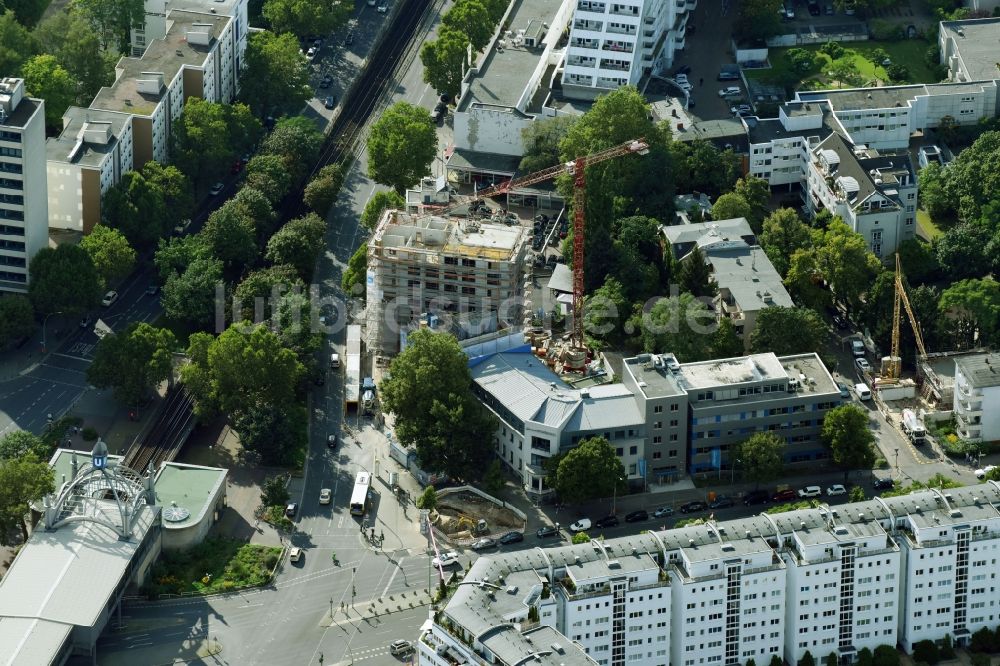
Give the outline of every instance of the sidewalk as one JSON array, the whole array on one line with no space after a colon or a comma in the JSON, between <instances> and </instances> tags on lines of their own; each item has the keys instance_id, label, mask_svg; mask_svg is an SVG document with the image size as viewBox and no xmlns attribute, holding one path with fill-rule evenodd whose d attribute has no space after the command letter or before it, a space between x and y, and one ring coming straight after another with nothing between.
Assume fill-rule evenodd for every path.
<instances>
[{"instance_id":1,"label":"sidewalk","mask_svg":"<svg viewBox=\"0 0 1000 666\"><path fill-rule=\"evenodd\" d=\"M89 427L95 429L99 436L107 445L110 453L114 455L123 455L139 434L156 414L162 400L162 393L158 390L153 400L148 404L141 408L135 420L129 418L133 409L120 404L114 397L112 389L102 390L87 388L66 415L78 417L83 420L80 427L81 433L69 434L67 441L62 445L79 450L91 450L94 442L83 441L82 430Z\"/></svg>"},{"instance_id":2,"label":"sidewalk","mask_svg":"<svg viewBox=\"0 0 1000 666\"><path fill-rule=\"evenodd\" d=\"M430 592L425 589L399 593L367 602L341 607L334 607L332 616L328 611L320 622L321 627L352 625L360 619L370 623L373 621L378 622L380 617L422 606L429 606L434 602Z\"/></svg>"}]
</instances>

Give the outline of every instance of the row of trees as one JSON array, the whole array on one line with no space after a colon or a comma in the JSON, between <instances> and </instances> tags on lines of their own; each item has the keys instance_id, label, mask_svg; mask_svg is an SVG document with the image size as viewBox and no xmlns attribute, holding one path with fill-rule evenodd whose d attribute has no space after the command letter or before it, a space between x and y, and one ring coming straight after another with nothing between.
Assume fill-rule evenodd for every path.
<instances>
[{"instance_id":1,"label":"row of trees","mask_svg":"<svg viewBox=\"0 0 1000 666\"><path fill-rule=\"evenodd\" d=\"M442 93L446 93L454 97L458 94L462 78L468 66L468 51L479 52L487 46L491 37L507 8L505 0L458 0L442 17L437 39L424 42L419 55L424 67L424 81Z\"/></svg>"}]
</instances>

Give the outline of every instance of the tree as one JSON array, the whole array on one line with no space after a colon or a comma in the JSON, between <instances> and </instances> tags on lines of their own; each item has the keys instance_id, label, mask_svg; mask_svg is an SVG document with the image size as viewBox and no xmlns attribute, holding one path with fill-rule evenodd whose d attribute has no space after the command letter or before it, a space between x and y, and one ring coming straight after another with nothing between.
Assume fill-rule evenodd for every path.
<instances>
[{"instance_id":1,"label":"tree","mask_svg":"<svg viewBox=\"0 0 1000 666\"><path fill-rule=\"evenodd\" d=\"M31 335L35 331L36 325L33 308L30 301L25 296L17 294L8 294L0 299L0 350L14 342Z\"/></svg>"},{"instance_id":2,"label":"tree","mask_svg":"<svg viewBox=\"0 0 1000 666\"><path fill-rule=\"evenodd\" d=\"M769 203L771 195L769 183L765 180L750 176L738 179L733 192L741 197L749 205L750 214L746 216L751 229L757 234L761 233L763 221L769 212Z\"/></svg>"},{"instance_id":3,"label":"tree","mask_svg":"<svg viewBox=\"0 0 1000 666\"><path fill-rule=\"evenodd\" d=\"M873 657L873 666L899 666L900 662L899 654L895 647L891 645L880 645L874 650Z\"/></svg>"},{"instance_id":4,"label":"tree","mask_svg":"<svg viewBox=\"0 0 1000 666\"><path fill-rule=\"evenodd\" d=\"M88 254L95 269L100 279L101 289L106 288L131 272L136 260L136 252L129 244L124 235L118 230L98 224L92 229L91 233L82 238L80 245Z\"/></svg>"},{"instance_id":5,"label":"tree","mask_svg":"<svg viewBox=\"0 0 1000 666\"><path fill-rule=\"evenodd\" d=\"M483 477L482 484L485 490L495 496L500 494L504 488L506 484L501 462L495 458L489 465L486 472Z\"/></svg>"},{"instance_id":6,"label":"tree","mask_svg":"<svg viewBox=\"0 0 1000 666\"><path fill-rule=\"evenodd\" d=\"M291 175L286 168L282 157L271 154L260 154L250 159L246 166L246 185L263 193L269 202L276 204L281 201L290 189L292 184Z\"/></svg>"},{"instance_id":7,"label":"tree","mask_svg":"<svg viewBox=\"0 0 1000 666\"><path fill-rule=\"evenodd\" d=\"M264 507L277 506L284 507L290 499L290 495L287 488L286 478L283 474L266 478L262 486L261 495L261 503Z\"/></svg>"},{"instance_id":8,"label":"tree","mask_svg":"<svg viewBox=\"0 0 1000 666\"><path fill-rule=\"evenodd\" d=\"M823 660L824 666L838 666L839 660L837 654L834 652L830 652Z\"/></svg>"},{"instance_id":9,"label":"tree","mask_svg":"<svg viewBox=\"0 0 1000 666\"><path fill-rule=\"evenodd\" d=\"M764 219L760 236L760 244L777 271L783 277L787 275L789 269L791 256L798 250L810 247L812 242L810 229L799 217L795 210L787 208L781 208Z\"/></svg>"},{"instance_id":10,"label":"tree","mask_svg":"<svg viewBox=\"0 0 1000 666\"><path fill-rule=\"evenodd\" d=\"M11 537L15 527L20 528L23 542L28 539L28 527L26 519L31 503L55 491L54 475L47 462L41 460L30 451L27 455L14 459L0 460L0 544L8 546L15 545Z\"/></svg>"},{"instance_id":11,"label":"tree","mask_svg":"<svg viewBox=\"0 0 1000 666\"><path fill-rule=\"evenodd\" d=\"M339 164L330 164L323 167L316 176L307 185L303 194L303 201L314 211L318 214L325 217L328 211L336 199L343 184L344 177L343 170Z\"/></svg>"},{"instance_id":12,"label":"tree","mask_svg":"<svg viewBox=\"0 0 1000 666\"><path fill-rule=\"evenodd\" d=\"M810 651L806 650L801 659L798 659L797 666L815 666L815 660Z\"/></svg>"},{"instance_id":13,"label":"tree","mask_svg":"<svg viewBox=\"0 0 1000 666\"><path fill-rule=\"evenodd\" d=\"M310 83L310 72L307 60L301 56L298 40L290 33L276 34L268 30L249 34L244 60L245 64L240 79L240 99L249 106L258 117L279 116L298 113L313 95Z\"/></svg>"},{"instance_id":14,"label":"tree","mask_svg":"<svg viewBox=\"0 0 1000 666\"><path fill-rule=\"evenodd\" d=\"M973 633L970 640L970 650L973 652L987 653L995 651L997 642L994 633L987 627L983 627Z\"/></svg>"},{"instance_id":15,"label":"tree","mask_svg":"<svg viewBox=\"0 0 1000 666\"><path fill-rule=\"evenodd\" d=\"M966 222L979 219L982 214L982 206L993 200L1000 187L1000 131L987 131L980 135L971 146L961 151L959 155L945 170L945 187L951 208L958 210L960 219Z\"/></svg>"},{"instance_id":16,"label":"tree","mask_svg":"<svg viewBox=\"0 0 1000 666\"><path fill-rule=\"evenodd\" d=\"M83 15L77 11L70 10L51 13L41 21L32 33L42 52L52 54L76 83L74 94L76 103L81 106L87 106L101 88L112 84L114 80L114 66L119 54L114 50L103 50L99 39Z\"/></svg>"},{"instance_id":17,"label":"tree","mask_svg":"<svg viewBox=\"0 0 1000 666\"><path fill-rule=\"evenodd\" d=\"M160 222L155 226L163 234L172 229L179 221L191 218L195 202L193 186L190 180L180 169L172 165L165 165L150 159L142 168L141 173L142 177L155 189L157 194L162 200L164 211L150 211L157 213Z\"/></svg>"},{"instance_id":18,"label":"tree","mask_svg":"<svg viewBox=\"0 0 1000 666\"><path fill-rule=\"evenodd\" d=\"M578 545L590 543L591 537L585 532L578 532L572 536L571 540L571 544Z\"/></svg>"},{"instance_id":19,"label":"tree","mask_svg":"<svg viewBox=\"0 0 1000 666\"><path fill-rule=\"evenodd\" d=\"M144 6L142 0L76 0L73 6L83 14L100 37L102 48L114 48L120 52L127 52L130 38L130 30L136 26L142 26L144 22Z\"/></svg>"},{"instance_id":20,"label":"tree","mask_svg":"<svg viewBox=\"0 0 1000 666\"><path fill-rule=\"evenodd\" d=\"M857 659L857 666L873 666L873 657L871 649L864 647L858 652Z\"/></svg>"},{"instance_id":21,"label":"tree","mask_svg":"<svg viewBox=\"0 0 1000 666\"><path fill-rule=\"evenodd\" d=\"M788 61L795 72L800 76L808 75L814 72L817 68L817 59L812 52L802 48L791 48L785 53L785 57Z\"/></svg>"},{"instance_id":22,"label":"tree","mask_svg":"<svg viewBox=\"0 0 1000 666\"><path fill-rule=\"evenodd\" d=\"M154 256L154 263L160 276L160 280L165 283L172 275L183 273L197 259L210 258L209 251L200 235L190 235L186 236L161 239L159 246Z\"/></svg>"},{"instance_id":23,"label":"tree","mask_svg":"<svg viewBox=\"0 0 1000 666\"><path fill-rule=\"evenodd\" d=\"M711 269L699 246L696 244L682 262L678 277L679 287L681 291L697 297L713 298L717 293L717 288L711 277Z\"/></svg>"},{"instance_id":24,"label":"tree","mask_svg":"<svg viewBox=\"0 0 1000 666\"><path fill-rule=\"evenodd\" d=\"M851 486L849 493L849 502L864 502L867 498L864 488L861 486Z\"/></svg>"},{"instance_id":25,"label":"tree","mask_svg":"<svg viewBox=\"0 0 1000 666\"><path fill-rule=\"evenodd\" d=\"M279 155L284 159L286 167L292 175L292 183L299 183L306 177L319 155L325 137L313 121L303 116L281 118L264 140L261 147L261 153Z\"/></svg>"},{"instance_id":26,"label":"tree","mask_svg":"<svg viewBox=\"0 0 1000 666\"><path fill-rule=\"evenodd\" d=\"M365 285L367 268L367 243L362 243L348 261L348 265L342 276L341 287L346 295L360 297L363 299L366 297Z\"/></svg>"},{"instance_id":27,"label":"tree","mask_svg":"<svg viewBox=\"0 0 1000 666\"><path fill-rule=\"evenodd\" d=\"M944 270L950 279L954 281L970 278L976 278L991 272L991 257L987 256L986 249L992 237L990 228L978 223L962 223L946 229L944 233L936 239L935 245L937 262Z\"/></svg>"},{"instance_id":28,"label":"tree","mask_svg":"<svg viewBox=\"0 0 1000 666\"><path fill-rule=\"evenodd\" d=\"M715 317L705 306L689 293L683 293L669 298L661 298L630 319L629 323L637 332L643 351L651 353L673 352L681 362L694 362L708 358L711 338L710 334L715 331Z\"/></svg>"},{"instance_id":29,"label":"tree","mask_svg":"<svg viewBox=\"0 0 1000 666\"><path fill-rule=\"evenodd\" d=\"M680 192L701 191L713 198L725 192L731 191L738 178L740 171L739 159L732 150L720 150L711 142L699 139L694 141L676 141L671 143L669 149L676 165L676 180L675 189Z\"/></svg>"},{"instance_id":30,"label":"tree","mask_svg":"<svg viewBox=\"0 0 1000 666\"><path fill-rule=\"evenodd\" d=\"M629 313L629 302L624 292L623 286L615 277L608 277L603 285L585 299L583 329L588 342L588 348L598 349L604 346L604 341L615 343L620 342L624 336L623 329L623 324Z\"/></svg>"},{"instance_id":31,"label":"tree","mask_svg":"<svg viewBox=\"0 0 1000 666\"><path fill-rule=\"evenodd\" d=\"M758 312L751 338L750 348L753 353L761 353L772 352L779 356L812 352L818 352L823 348L827 335L826 325L813 309L797 307L771 306Z\"/></svg>"},{"instance_id":32,"label":"tree","mask_svg":"<svg viewBox=\"0 0 1000 666\"><path fill-rule=\"evenodd\" d=\"M465 35L475 51L480 51L487 46L494 30L495 22L491 21L487 7L479 0L458 0L453 7L442 16L441 23L443 27Z\"/></svg>"},{"instance_id":33,"label":"tree","mask_svg":"<svg viewBox=\"0 0 1000 666\"><path fill-rule=\"evenodd\" d=\"M262 241L273 233L273 226L276 220L276 216L270 202L262 192L250 187L244 186L226 203L239 209L248 219L252 220L257 233L257 237Z\"/></svg>"},{"instance_id":34,"label":"tree","mask_svg":"<svg viewBox=\"0 0 1000 666\"><path fill-rule=\"evenodd\" d=\"M931 162L918 172L918 199L921 206L934 219L940 221L954 218L957 212L947 190L947 179L948 173L936 162Z\"/></svg>"},{"instance_id":35,"label":"tree","mask_svg":"<svg viewBox=\"0 0 1000 666\"><path fill-rule=\"evenodd\" d=\"M938 647L935 641L927 639L916 642L912 647L912 655L914 662L928 664L932 666L940 661L940 655Z\"/></svg>"},{"instance_id":36,"label":"tree","mask_svg":"<svg viewBox=\"0 0 1000 666\"><path fill-rule=\"evenodd\" d=\"M405 201L402 195L393 190L378 191L373 195L366 205L360 219L362 226L368 229L374 229L382 217L385 211L393 209L400 210L405 209Z\"/></svg>"},{"instance_id":37,"label":"tree","mask_svg":"<svg viewBox=\"0 0 1000 666\"><path fill-rule=\"evenodd\" d=\"M575 116L560 116L540 118L527 124L521 131L523 154L518 169L518 173L530 173L560 164L560 143L576 120Z\"/></svg>"},{"instance_id":38,"label":"tree","mask_svg":"<svg viewBox=\"0 0 1000 666\"><path fill-rule=\"evenodd\" d=\"M304 291L305 286L294 267L287 265L277 265L249 273L235 289L234 300L241 304L243 318L252 318L257 324L270 318L275 304L283 293L296 290Z\"/></svg>"},{"instance_id":39,"label":"tree","mask_svg":"<svg viewBox=\"0 0 1000 666\"><path fill-rule=\"evenodd\" d=\"M833 62L830 69L830 74L833 79L837 81L837 87L840 88L845 84L849 87L855 87L861 83L861 76L860 71L852 58L841 58Z\"/></svg>"},{"instance_id":40,"label":"tree","mask_svg":"<svg viewBox=\"0 0 1000 666\"><path fill-rule=\"evenodd\" d=\"M615 491L624 489L625 469L611 444L604 437L591 437L583 440L563 457L558 466L555 487L562 501L572 504L577 504L593 499L611 496Z\"/></svg>"},{"instance_id":41,"label":"tree","mask_svg":"<svg viewBox=\"0 0 1000 666\"><path fill-rule=\"evenodd\" d=\"M875 460L875 436L869 427L867 413L855 405L848 404L833 408L826 413L821 430L821 440L831 451L833 461L845 469L845 480L850 469L870 469Z\"/></svg>"},{"instance_id":42,"label":"tree","mask_svg":"<svg viewBox=\"0 0 1000 666\"><path fill-rule=\"evenodd\" d=\"M163 287L161 300L165 314L175 321L186 322L200 328L209 328L216 318L216 288L221 285L223 270L222 262L212 257L197 257L182 272L169 275Z\"/></svg>"},{"instance_id":43,"label":"tree","mask_svg":"<svg viewBox=\"0 0 1000 666\"><path fill-rule=\"evenodd\" d=\"M47 461L51 454L51 447L36 434L24 430L13 430L0 438L0 460L18 459L33 453L40 460Z\"/></svg>"},{"instance_id":44,"label":"tree","mask_svg":"<svg viewBox=\"0 0 1000 666\"><path fill-rule=\"evenodd\" d=\"M36 311L42 316L60 311L68 314L78 314L95 306L99 300L101 291L100 278L87 251L80 246L69 244L62 244L55 248L45 247L38 251L32 259L29 269L30 278L28 295Z\"/></svg>"},{"instance_id":45,"label":"tree","mask_svg":"<svg viewBox=\"0 0 1000 666\"><path fill-rule=\"evenodd\" d=\"M659 221L650 217L636 215L619 219L614 224L612 230L615 265L613 273L623 287L628 300L632 302L643 302L653 296L661 293L662 286L667 280L668 272L663 260L663 251L660 244L661 235ZM621 311L624 316L629 308Z\"/></svg>"},{"instance_id":46,"label":"tree","mask_svg":"<svg viewBox=\"0 0 1000 666\"><path fill-rule=\"evenodd\" d=\"M4 8L0 4L0 71L7 72L19 72L22 66L34 52L34 46L31 34L18 20L13 10Z\"/></svg>"},{"instance_id":47,"label":"tree","mask_svg":"<svg viewBox=\"0 0 1000 666\"><path fill-rule=\"evenodd\" d=\"M45 116L46 126L51 130L61 129L63 115L68 107L76 100L76 83L53 55L44 54L32 57L24 65L22 71L26 90L29 95L45 100Z\"/></svg>"},{"instance_id":48,"label":"tree","mask_svg":"<svg viewBox=\"0 0 1000 666\"><path fill-rule=\"evenodd\" d=\"M920 284L935 277L939 272L941 268L934 253L934 249L932 245L918 238L913 238L900 243L898 252L903 272L907 279L913 284Z\"/></svg>"},{"instance_id":49,"label":"tree","mask_svg":"<svg viewBox=\"0 0 1000 666\"><path fill-rule=\"evenodd\" d=\"M102 199L101 212L103 225L121 231L130 244L136 247L145 247L157 241L165 235L169 229L168 224L172 219L171 212L167 207L166 193L161 182L147 179L142 172L128 171L123 174L120 182L107 190Z\"/></svg>"},{"instance_id":50,"label":"tree","mask_svg":"<svg viewBox=\"0 0 1000 666\"><path fill-rule=\"evenodd\" d=\"M823 232L816 232L821 240L815 242L818 264L823 276L829 284L836 297L853 311L859 308L861 296L882 269L881 262L869 251L867 243L859 233L854 231L838 218L832 221Z\"/></svg>"},{"instance_id":51,"label":"tree","mask_svg":"<svg viewBox=\"0 0 1000 666\"><path fill-rule=\"evenodd\" d=\"M810 308L819 309L831 303L831 296L829 291L823 288L823 279L817 250L813 246L794 251L790 258L788 271L785 278L784 283L789 289L796 301Z\"/></svg>"},{"instance_id":52,"label":"tree","mask_svg":"<svg viewBox=\"0 0 1000 666\"><path fill-rule=\"evenodd\" d=\"M978 332L978 344L987 344L997 339L997 333L1000 329L1000 284L991 278L963 280L953 284L941 294L939 308L953 324L956 342L963 346L969 347L973 346L975 333Z\"/></svg>"},{"instance_id":53,"label":"tree","mask_svg":"<svg viewBox=\"0 0 1000 666\"><path fill-rule=\"evenodd\" d=\"M760 42L778 33L780 29L780 19L777 11L782 7L781 0L746 0L740 3L737 17L734 27L734 33L742 41L749 43Z\"/></svg>"},{"instance_id":54,"label":"tree","mask_svg":"<svg viewBox=\"0 0 1000 666\"><path fill-rule=\"evenodd\" d=\"M726 317L724 317L719 320L717 330L713 333L710 345L711 353L711 358L730 358L743 355L745 350L745 345L736 332L735 327L731 320Z\"/></svg>"},{"instance_id":55,"label":"tree","mask_svg":"<svg viewBox=\"0 0 1000 666\"><path fill-rule=\"evenodd\" d=\"M493 454L491 439L483 435L494 431L494 420L471 392L471 379L467 358L452 335L421 329L410 334L408 346L390 365L391 377L383 382L381 397L385 408L396 416L396 434L402 444L414 446L425 469L442 471L453 477L469 480L480 478Z\"/></svg>"},{"instance_id":56,"label":"tree","mask_svg":"<svg viewBox=\"0 0 1000 666\"><path fill-rule=\"evenodd\" d=\"M257 258L259 251L256 241L256 229L253 220L238 206L228 202L210 215L200 235L212 256L222 262L226 268L240 268L251 263Z\"/></svg>"},{"instance_id":57,"label":"tree","mask_svg":"<svg viewBox=\"0 0 1000 666\"><path fill-rule=\"evenodd\" d=\"M307 439L306 426L308 415L304 406L293 404L271 406L252 403L233 413L232 418L233 429L238 435L242 449L258 459L265 465L289 465L295 463L297 453L305 448Z\"/></svg>"},{"instance_id":58,"label":"tree","mask_svg":"<svg viewBox=\"0 0 1000 666\"><path fill-rule=\"evenodd\" d=\"M153 388L170 377L172 372L172 353L178 341L170 330L152 326L144 322L130 324L124 331L103 337L97 346L92 363L87 370L87 381L99 388L113 388L117 400L125 404L134 404L140 400Z\"/></svg>"},{"instance_id":59,"label":"tree","mask_svg":"<svg viewBox=\"0 0 1000 666\"><path fill-rule=\"evenodd\" d=\"M738 467L743 478L754 483L756 489L762 483L766 483L782 475L784 460L785 441L772 432L757 432L742 442L730 454L730 463Z\"/></svg>"},{"instance_id":60,"label":"tree","mask_svg":"<svg viewBox=\"0 0 1000 666\"><path fill-rule=\"evenodd\" d=\"M884 66L884 62L889 59L889 55L883 48L877 47L866 54L864 54L866 59L873 64L876 68Z\"/></svg>"},{"instance_id":61,"label":"tree","mask_svg":"<svg viewBox=\"0 0 1000 666\"><path fill-rule=\"evenodd\" d=\"M437 151L437 137L434 125L425 109L403 102L397 102L388 108L373 125L367 143L369 155L368 174L374 181L393 187L399 195L408 187L418 182L420 178L428 173Z\"/></svg>"},{"instance_id":62,"label":"tree","mask_svg":"<svg viewBox=\"0 0 1000 666\"><path fill-rule=\"evenodd\" d=\"M308 280L311 276L317 260L325 247L325 239L326 223L313 212L303 217L294 219L285 224L268 242L267 247L266 258L274 264L286 264L293 265L304 280Z\"/></svg>"},{"instance_id":63,"label":"tree","mask_svg":"<svg viewBox=\"0 0 1000 666\"><path fill-rule=\"evenodd\" d=\"M323 3L298 0L265 0L262 9L262 15L269 23L274 33L290 33L300 38L317 34L329 34L346 24L353 8L351 3L341 2Z\"/></svg>"},{"instance_id":64,"label":"tree","mask_svg":"<svg viewBox=\"0 0 1000 666\"><path fill-rule=\"evenodd\" d=\"M417 508L432 511L437 507L437 496L435 488L431 485L427 485L415 502Z\"/></svg>"},{"instance_id":65,"label":"tree","mask_svg":"<svg viewBox=\"0 0 1000 666\"><path fill-rule=\"evenodd\" d=\"M171 153L174 163L179 165L197 186L203 186L226 175L235 161L254 146L261 131L261 124L251 113L249 107L242 104L230 105L205 101L201 98L192 96L185 103L184 112L174 124Z\"/></svg>"},{"instance_id":66,"label":"tree","mask_svg":"<svg viewBox=\"0 0 1000 666\"><path fill-rule=\"evenodd\" d=\"M423 80L442 93L448 94L454 98L458 94L467 63L467 49L469 45L469 39L465 34L445 27L438 31L438 39L424 42L420 52L421 61L424 67Z\"/></svg>"},{"instance_id":67,"label":"tree","mask_svg":"<svg viewBox=\"0 0 1000 666\"><path fill-rule=\"evenodd\" d=\"M768 666L783 666L784 662L783 659L776 654L773 654L770 661Z\"/></svg>"},{"instance_id":68,"label":"tree","mask_svg":"<svg viewBox=\"0 0 1000 666\"><path fill-rule=\"evenodd\" d=\"M712 210L712 219L717 220L721 220L737 218L744 218L749 219L753 213L749 203L740 195L734 192L728 192L720 196L713 205Z\"/></svg>"}]
</instances>

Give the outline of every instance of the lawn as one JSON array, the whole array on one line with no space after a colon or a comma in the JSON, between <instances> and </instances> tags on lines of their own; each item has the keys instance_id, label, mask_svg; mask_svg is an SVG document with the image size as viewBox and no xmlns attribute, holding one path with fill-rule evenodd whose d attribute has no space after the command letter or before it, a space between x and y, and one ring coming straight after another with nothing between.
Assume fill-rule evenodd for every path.
<instances>
[{"instance_id":1,"label":"lawn","mask_svg":"<svg viewBox=\"0 0 1000 666\"><path fill-rule=\"evenodd\" d=\"M188 551L176 553L164 553L154 569L145 591L151 596L162 594L210 594L266 584L281 554L281 548L252 545L232 539L212 538Z\"/></svg>"},{"instance_id":2,"label":"lawn","mask_svg":"<svg viewBox=\"0 0 1000 666\"><path fill-rule=\"evenodd\" d=\"M916 217L919 229L922 229L928 237L928 240L932 240L940 235L944 232L936 225L935 225L930 216L925 210L918 208L916 212Z\"/></svg>"},{"instance_id":3,"label":"lawn","mask_svg":"<svg viewBox=\"0 0 1000 666\"><path fill-rule=\"evenodd\" d=\"M886 72L881 65L877 67L865 57L879 47L887 52L893 63L905 66L909 72L908 83L935 83L939 81L936 74L924 61L924 55L931 43L924 40L914 39L898 41L874 41L842 43L845 53L842 59L851 59L867 84L877 79L884 85L888 84ZM792 68L791 63L786 55L790 48L769 49L770 70L746 70L747 76L768 84L785 85L789 82L795 82L792 87L796 90L824 89L836 85L828 75L833 61L825 54L819 54L825 64L820 72L801 77ZM819 51L820 45L801 47L814 54Z\"/></svg>"}]
</instances>

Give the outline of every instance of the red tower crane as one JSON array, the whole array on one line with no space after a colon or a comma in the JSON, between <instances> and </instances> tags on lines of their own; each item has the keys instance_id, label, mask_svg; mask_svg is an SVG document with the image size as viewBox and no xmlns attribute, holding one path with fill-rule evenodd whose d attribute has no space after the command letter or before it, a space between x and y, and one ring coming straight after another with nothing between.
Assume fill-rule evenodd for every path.
<instances>
[{"instance_id":1,"label":"red tower crane","mask_svg":"<svg viewBox=\"0 0 1000 666\"><path fill-rule=\"evenodd\" d=\"M573 206L573 326L572 341L574 348L584 348L583 323L584 297L584 269L586 184L585 171L587 166L625 155L633 154L646 155L650 150L644 139L634 139L601 151L561 164L511 179L477 192L476 196L484 198L508 194L513 190L553 179L562 174L569 174L573 176L574 193ZM441 212L446 213L458 206L448 206Z\"/></svg>"}]
</instances>

